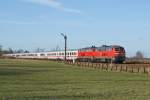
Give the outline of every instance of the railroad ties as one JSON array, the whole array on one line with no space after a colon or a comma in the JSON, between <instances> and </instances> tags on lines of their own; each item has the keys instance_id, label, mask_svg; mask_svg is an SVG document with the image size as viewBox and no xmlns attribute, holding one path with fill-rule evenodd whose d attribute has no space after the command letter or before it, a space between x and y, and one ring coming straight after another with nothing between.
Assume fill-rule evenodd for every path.
<instances>
[{"instance_id":1,"label":"railroad ties","mask_svg":"<svg viewBox=\"0 0 150 100\"><path fill-rule=\"evenodd\" d=\"M67 61L66 64L79 66L80 67L85 68L83 67L87 68L91 68L103 70L108 71L123 72L138 73L148 73L146 74L150 73L150 64L121 64L107 63L97 63L83 62L76 62L74 63L70 61Z\"/></svg>"}]
</instances>

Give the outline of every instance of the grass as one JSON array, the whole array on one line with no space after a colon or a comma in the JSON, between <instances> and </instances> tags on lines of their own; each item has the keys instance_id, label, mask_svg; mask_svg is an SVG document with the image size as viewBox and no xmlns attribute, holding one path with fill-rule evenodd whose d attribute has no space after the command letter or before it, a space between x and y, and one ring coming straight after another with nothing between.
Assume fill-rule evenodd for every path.
<instances>
[{"instance_id":1,"label":"grass","mask_svg":"<svg viewBox=\"0 0 150 100\"><path fill-rule=\"evenodd\" d=\"M4 59L0 59L0 100L121 100L149 100L150 98L150 75L146 74L118 73L120 72L107 72L96 69L88 68L82 68L75 66L66 65L61 63L47 61L29 60Z\"/></svg>"}]
</instances>

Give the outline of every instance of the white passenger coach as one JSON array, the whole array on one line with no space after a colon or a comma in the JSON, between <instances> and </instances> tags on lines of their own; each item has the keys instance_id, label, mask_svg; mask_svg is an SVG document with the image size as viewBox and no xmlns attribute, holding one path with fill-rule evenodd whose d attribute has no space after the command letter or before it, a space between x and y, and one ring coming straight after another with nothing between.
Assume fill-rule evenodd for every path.
<instances>
[{"instance_id":1,"label":"white passenger coach","mask_svg":"<svg viewBox=\"0 0 150 100\"><path fill-rule=\"evenodd\" d=\"M63 60L65 57L65 51L50 51L52 52L47 52L33 53L19 53L9 54L5 54L2 56L7 57L19 58L30 59L46 59L59 60ZM78 51L76 50L68 50L66 53L66 58L69 60L73 60L77 59L78 55Z\"/></svg>"}]
</instances>

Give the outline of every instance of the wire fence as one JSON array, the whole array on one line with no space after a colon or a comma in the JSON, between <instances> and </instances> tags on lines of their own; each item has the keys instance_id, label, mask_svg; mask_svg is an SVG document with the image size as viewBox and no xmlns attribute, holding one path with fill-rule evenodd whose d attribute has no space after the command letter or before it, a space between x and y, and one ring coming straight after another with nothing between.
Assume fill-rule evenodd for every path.
<instances>
[{"instance_id":1,"label":"wire fence","mask_svg":"<svg viewBox=\"0 0 150 100\"><path fill-rule=\"evenodd\" d=\"M93 68L107 71L111 71L122 72L139 73L148 73L146 74L150 73L150 64L121 64L107 63L97 63L83 62L76 62L74 63L70 61L66 61L68 62L65 62L65 64L73 65L74 66L78 66L84 68L84 67L89 68Z\"/></svg>"}]
</instances>

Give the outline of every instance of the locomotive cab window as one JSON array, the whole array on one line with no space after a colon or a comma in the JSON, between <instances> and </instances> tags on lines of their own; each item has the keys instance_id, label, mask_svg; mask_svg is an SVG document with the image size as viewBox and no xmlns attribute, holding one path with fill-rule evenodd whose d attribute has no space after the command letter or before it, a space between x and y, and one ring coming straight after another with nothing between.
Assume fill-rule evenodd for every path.
<instances>
[{"instance_id":1,"label":"locomotive cab window","mask_svg":"<svg viewBox=\"0 0 150 100\"><path fill-rule=\"evenodd\" d=\"M120 51L120 48L115 48L115 51Z\"/></svg>"},{"instance_id":2,"label":"locomotive cab window","mask_svg":"<svg viewBox=\"0 0 150 100\"><path fill-rule=\"evenodd\" d=\"M119 51L124 52L124 48L120 47L116 48L115 47L115 51Z\"/></svg>"}]
</instances>

